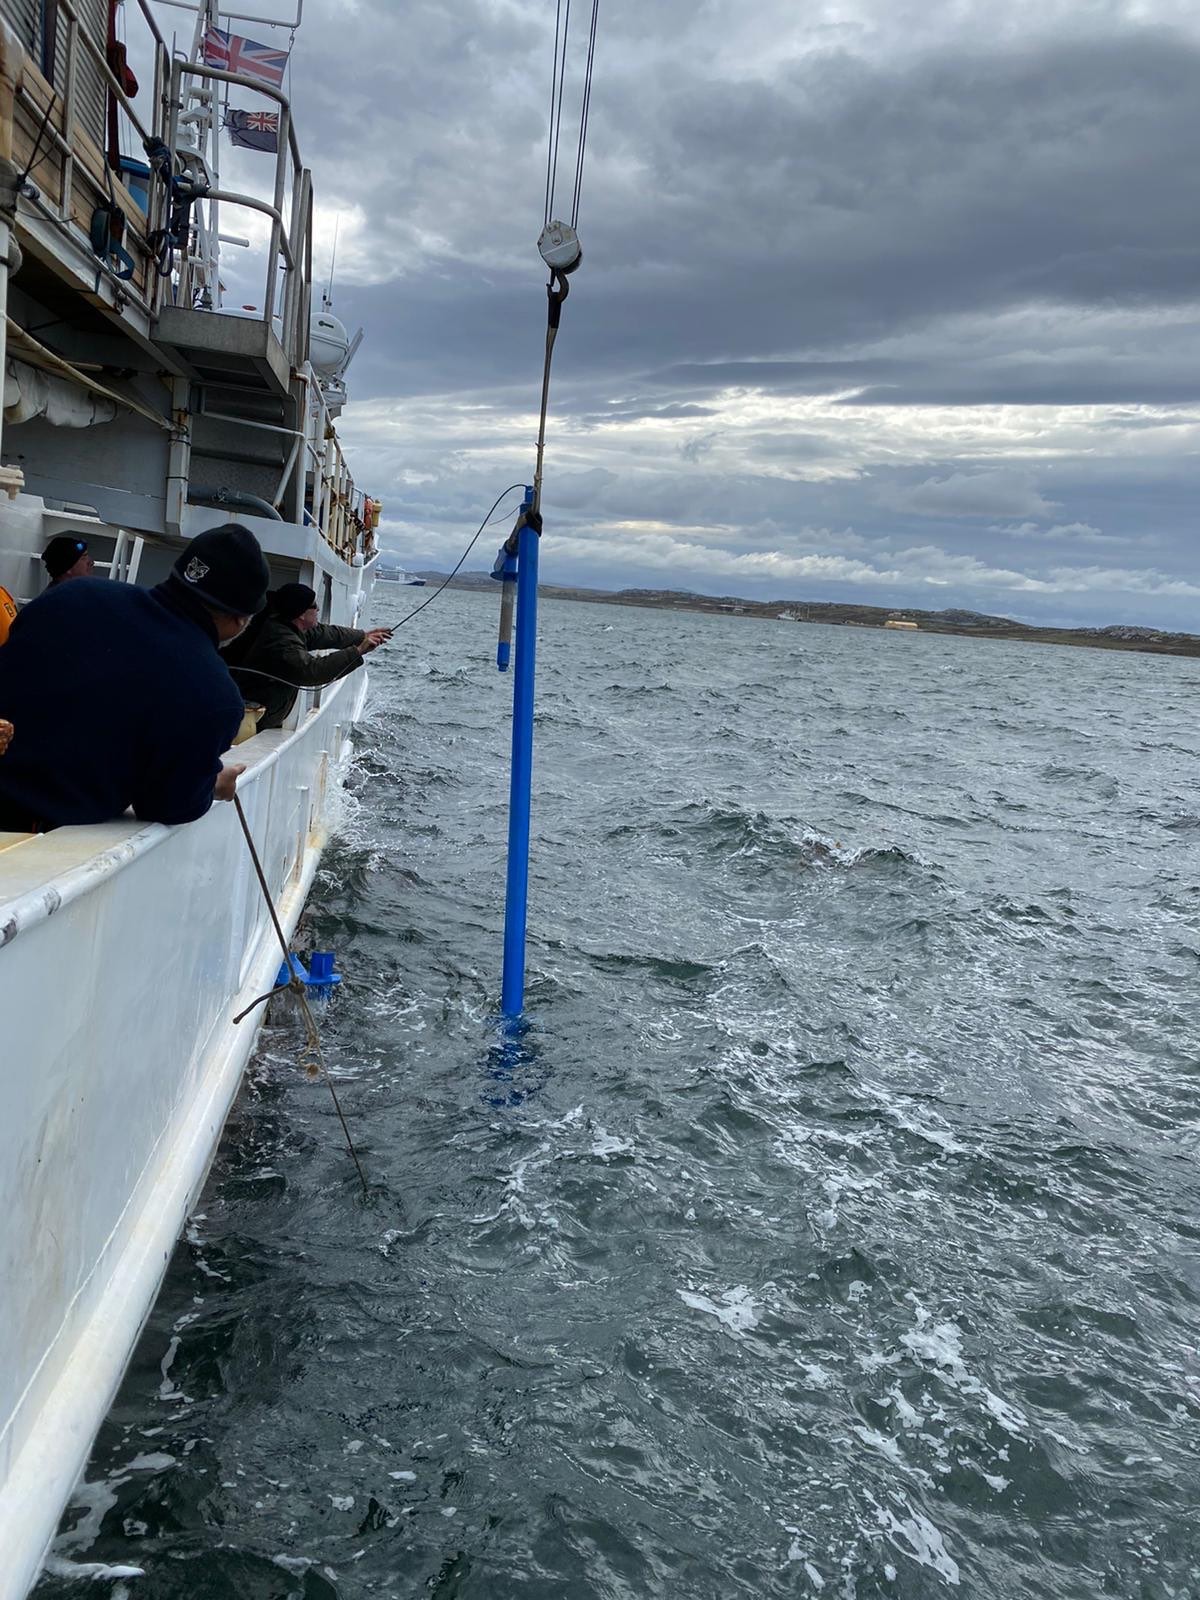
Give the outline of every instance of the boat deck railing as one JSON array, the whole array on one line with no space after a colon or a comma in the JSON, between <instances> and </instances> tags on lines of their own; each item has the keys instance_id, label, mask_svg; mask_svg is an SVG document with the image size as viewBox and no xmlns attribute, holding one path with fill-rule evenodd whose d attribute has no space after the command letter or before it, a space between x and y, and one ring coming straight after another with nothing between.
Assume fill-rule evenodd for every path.
<instances>
[{"instance_id":1,"label":"boat deck railing","mask_svg":"<svg viewBox=\"0 0 1200 1600\"><path fill-rule=\"evenodd\" d=\"M265 216L270 225L261 305L253 308L254 317L274 327L290 363L301 366L307 355L307 289L311 279L311 177L302 162L287 95L260 79L172 56L145 0L137 3L148 33L140 52L154 62L149 116L140 111L110 64L104 44L87 25L88 0L57 0L62 48L44 49L41 64L32 58L29 39L19 39L25 56L11 86L12 155L19 172L29 168L26 198L41 217L85 250L118 309L131 303L150 319L166 304L218 311L214 296L200 303L203 262L194 250L184 249L170 275L158 272L151 236L168 225L171 197L166 184L152 177L139 194L128 183L132 161L141 161L146 141L161 141L178 157L189 108L186 97L198 85L232 85L269 103L280 119L270 199L210 185L197 205L206 213L193 229L193 237L206 231L215 243L219 207ZM133 262L132 276L124 277L90 246L96 208L115 203L125 215L124 247ZM116 171L114 149L133 146L138 153ZM109 99L115 107L115 129L109 119Z\"/></svg>"},{"instance_id":2,"label":"boat deck railing","mask_svg":"<svg viewBox=\"0 0 1200 1600\"><path fill-rule=\"evenodd\" d=\"M209 227L216 232L217 207L241 209L268 218L270 225L262 303L251 317L275 329L290 365L299 366L307 359L309 305L311 289L311 175L302 163L292 120L289 98L281 91L255 78L203 64L176 59L171 63L167 121L162 136L171 151L178 149L181 117L185 114L184 80L231 85L269 100L276 108L279 121L271 200L212 186L201 203L209 207ZM205 260L191 251L184 258L173 287L174 302L187 307L213 309L210 305L195 306ZM165 189L160 184L155 188L160 207L166 204Z\"/></svg>"},{"instance_id":3,"label":"boat deck railing","mask_svg":"<svg viewBox=\"0 0 1200 1600\"><path fill-rule=\"evenodd\" d=\"M312 182L299 149L288 95L259 79L173 55L146 0L125 6L129 61L142 75L152 62L152 83L141 82L135 104L100 33L107 10L95 0L57 0L58 28L38 59L33 37L17 37L22 54L0 49L0 145L8 124L13 162L19 172L29 168L18 234L52 270L68 270L83 293L146 341L177 348L185 371L204 374L193 347L209 339L223 361L236 329L259 325L258 368L271 367L280 402L295 408L277 424L236 420L292 437L284 452L277 504L294 494L294 514L314 523L327 543L346 561L367 543L364 515L319 383L308 362L312 272ZM188 130L199 108L214 116L221 86L230 86L279 117L274 166L264 161L261 195L225 187L205 160L196 160ZM210 181L192 208L185 240L164 272L163 233L171 228L172 188L142 162L145 144L159 141L172 152L177 177L185 164ZM216 262L242 291L253 280L240 256L242 243L223 232L224 226L251 235L256 256L266 234L263 274L247 297L260 303L222 312ZM129 275L118 272L111 253L97 254L92 235L98 213L106 207L122 211ZM0 2L0 16L20 32L24 8ZM193 402L205 413L202 388Z\"/></svg>"},{"instance_id":4,"label":"boat deck railing","mask_svg":"<svg viewBox=\"0 0 1200 1600\"><path fill-rule=\"evenodd\" d=\"M57 0L58 21L53 43L44 46L40 65L31 58L25 38L19 41L26 52L10 86L11 106L0 105L0 115L11 119L11 152L18 170L27 171L29 183L24 195L39 216L60 233L87 242L97 207L115 201L126 215L125 247L133 261L133 276L121 278L108 262L94 256L98 289L103 281L110 303L122 307L131 303L148 319L153 317L162 294L149 245L150 219L106 155L108 96L114 97L120 120L140 142L158 131L145 123L108 62L104 45L93 36L82 13L81 0ZM145 0L137 0L150 33L153 74L151 125L158 122L170 68L170 54Z\"/></svg>"}]
</instances>

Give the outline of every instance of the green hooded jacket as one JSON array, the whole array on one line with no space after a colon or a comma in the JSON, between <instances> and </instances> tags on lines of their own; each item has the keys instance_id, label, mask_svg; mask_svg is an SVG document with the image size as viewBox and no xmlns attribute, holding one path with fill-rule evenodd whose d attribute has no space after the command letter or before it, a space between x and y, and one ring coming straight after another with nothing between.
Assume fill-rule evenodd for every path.
<instances>
[{"instance_id":1,"label":"green hooded jacket","mask_svg":"<svg viewBox=\"0 0 1200 1600\"><path fill-rule=\"evenodd\" d=\"M231 673L246 702L264 704L265 712L258 725L259 730L281 727L293 707L299 688L317 688L333 682L363 665L363 657L355 647L365 638L363 630L320 624L306 633L266 612L252 623L245 633L222 652ZM311 653L330 649L328 656Z\"/></svg>"}]
</instances>

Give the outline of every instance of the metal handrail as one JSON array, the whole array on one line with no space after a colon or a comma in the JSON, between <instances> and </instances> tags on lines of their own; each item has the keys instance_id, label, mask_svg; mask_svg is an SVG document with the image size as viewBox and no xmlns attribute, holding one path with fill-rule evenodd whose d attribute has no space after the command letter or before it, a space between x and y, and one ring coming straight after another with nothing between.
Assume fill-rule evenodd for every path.
<instances>
[{"instance_id":1,"label":"metal handrail","mask_svg":"<svg viewBox=\"0 0 1200 1600\"><path fill-rule=\"evenodd\" d=\"M59 158L59 192L57 212L34 196L34 203L53 224L73 236L73 204L79 163L72 137L77 114L77 69L80 44L99 71L100 82L114 96L122 112L143 140L147 132L127 93L109 65L104 47L92 36L74 0L58 0L66 21L66 55L61 96L63 132L47 117L43 134ZM126 280L118 280L103 261L99 269L118 295L125 296L149 316L158 299L155 289L145 298ZM154 67L154 101L157 106L166 46L144 0L138 2L155 38ZM19 99L39 116L42 111L23 83L16 88ZM104 184L89 172L88 183L103 195ZM101 144L100 157L108 166L108 153ZM147 215L145 232L150 232L151 218ZM55 92L53 82L49 85L52 96Z\"/></svg>"},{"instance_id":2,"label":"metal handrail","mask_svg":"<svg viewBox=\"0 0 1200 1600\"><path fill-rule=\"evenodd\" d=\"M278 251L284 258L289 270L294 269L295 263L291 245L283 231L284 219L274 205L251 196L232 191L212 189L202 195L202 199L241 206L269 216L281 230Z\"/></svg>"},{"instance_id":3,"label":"metal handrail","mask_svg":"<svg viewBox=\"0 0 1200 1600\"><path fill-rule=\"evenodd\" d=\"M236 85L271 99L279 106L279 124L273 202L270 206L249 196L210 191L203 199L224 200L269 215L272 221L264 296L263 321L270 325L275 315L276 284L279 256L283 256L288 275L294 274L296 263L283 212L287 189L286 151L292 158L292 189L291 202L293 217L298 200L303 169L291 118L289 99L283 92L248 75L189 61L172 61L167 145L174 152L178 139L179 116L182 110L182 80L184 76ZM289 293L285 298L283 323L286 337L293 308L293 296Z\"/></svg>"},{"instance_id":4,"label":"metal handrail","mask_svg":"<svg viewBox=\"0 0 1200 1600\"><path fill-rule=\"evenodd\" d=\"M166 49L166 42L156 22L147 0L138 0L139 8L154 38L159 45Z\"/></svg>"},{"instance_id":5,"label":"metal handrail","mask_svg":"<svg viewBox=\"0 0 1200 1600\"><path fill-rule=\"evenodd\" d=\"M290 115L290 100L284 93L260 79L208 65L175 58L172 62L172 76L171 93L173 100L178 94L177 79L184 74L230 83L253 91L275 101L287 116L286 134L289 150L293 159L293 170L299 172L302 162ZM286 131L281 117L281 135Z\"/></svg>"}]
</instances>

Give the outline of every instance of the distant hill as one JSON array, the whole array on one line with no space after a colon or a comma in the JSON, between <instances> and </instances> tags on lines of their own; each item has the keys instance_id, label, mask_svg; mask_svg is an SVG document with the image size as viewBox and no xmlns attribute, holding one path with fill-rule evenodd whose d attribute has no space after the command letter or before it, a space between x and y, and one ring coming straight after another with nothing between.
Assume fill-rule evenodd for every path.
<instances>
[{"instance_id":1,"label":"distant hill","mask_svg":"<svg viewBox=\"0 0 1200 1600\"><path fill-rule=\"evenodd\" d=\"M852 603L800 600L756 601L733 596L713 596L677 589L630 588L614 591L541 583L538 590L542 596L588 603L636 606L723 614L786 622L883 628L888 621L912 621L924 632L1195 656L1200 655L1200 636L1125 624L1067 629L1024 624L1007 617L955 607L934 611L911 608L896 609ZM497 590L489 571L467 571L456 574L449 587L467 590ZM416 573L433 585L444 581L446 574L431 569Z\"/></svg>"}]
</instances>

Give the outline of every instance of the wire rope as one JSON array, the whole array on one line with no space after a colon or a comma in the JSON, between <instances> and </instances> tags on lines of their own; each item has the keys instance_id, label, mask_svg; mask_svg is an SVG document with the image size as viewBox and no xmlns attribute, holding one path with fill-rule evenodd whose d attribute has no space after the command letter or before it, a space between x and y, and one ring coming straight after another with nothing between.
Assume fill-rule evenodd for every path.
<instances>
[{"instance_id":1,"label":"wire rope","mask_svg":"<svg viewBox=\"0 0 1200 1600\"><path fill-rule=\"evenodd\" d=\"M554 110L558 79L558 64L563 0L557 0L556 11L556 23L550 96L550 111L548 133L544 218L544 225L550 222L554 182L556 175L556 169L553 165L555 134Z\"/></svg>"},{"instance_id":2,"label":"wire rope","mask_svg":"<svg viewBox=\"0 0 1200 1600\"><path fill-rule=\"evenodd\" d=\"M453 569L434 592L395 624L392 631L405 624L422 611L438 597L458 573L474 546L490 522L495 511L505 496L517 489L524 489L525 485L518 483L508 487L497 497Z\"/></svg>"},{"instance_id":3,"label":"wire rope","mask_svg":"<svg viewBox=\"0 0 1200 1600\"><path fill-rule=\"evenodd\" d=\"M546 221L550 220L554 205L565 82L570 20L571 0L565 0L561 37L561 51L558 42L558 30L556 21L555 76L556 82L552 87L551 126L551 139L552 153L549 202L547 208Z\"/></svg>"},{"instance_id":4,"label":"wire rope","mask_svg":"<svg viewBox=\"0 0 1200 1600\"><path fill-rule=\"evenodd\" d=\"M572 229L577 225L581 191L592 82L598 18L599 0L592 0L592 6L583 92L581 102L580 123L571 219Z\"/></svg>"}]
</instances>

